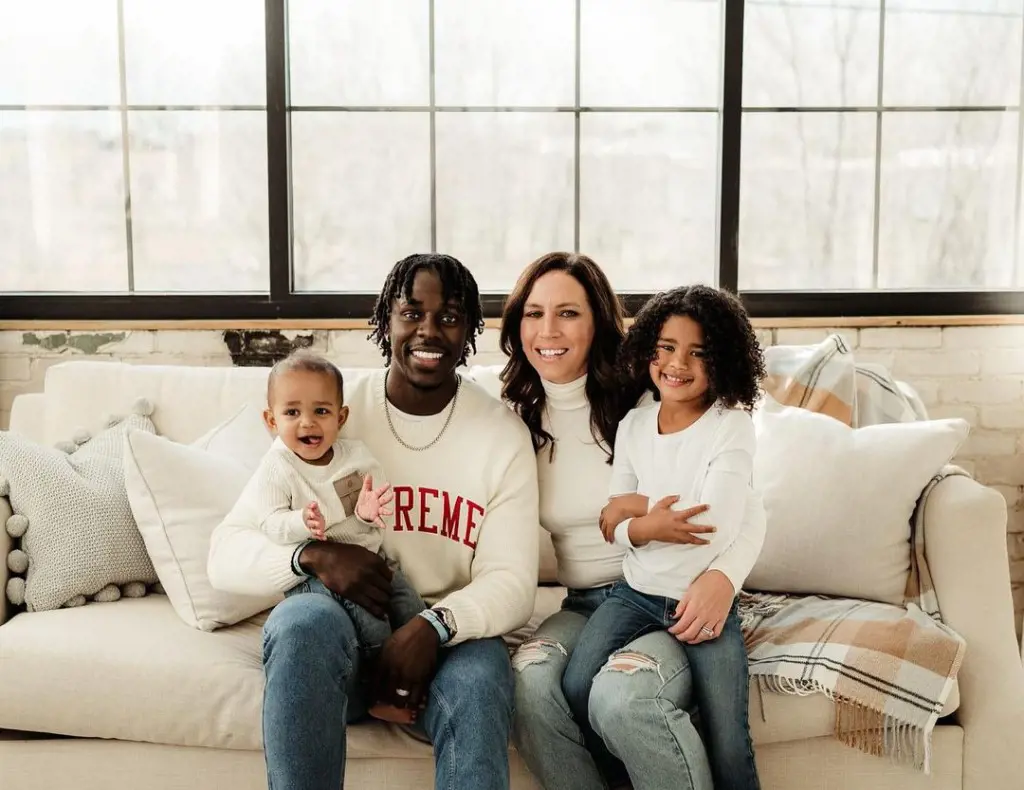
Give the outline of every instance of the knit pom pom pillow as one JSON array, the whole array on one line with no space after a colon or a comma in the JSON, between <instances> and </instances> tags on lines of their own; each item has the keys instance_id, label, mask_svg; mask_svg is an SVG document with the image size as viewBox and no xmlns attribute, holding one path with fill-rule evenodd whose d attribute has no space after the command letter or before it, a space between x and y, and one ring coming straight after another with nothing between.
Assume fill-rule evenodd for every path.
<instances>
[{"instance_id":1,"label":"knit pom pom pillow","mask_svg":"<svg viewBox=\"0 0 1024 790\"><path fill-rule=\"evenodd\" d=\"M28 611L42 611L143 595L158 580L128 503L123 470L124 437L130 429L156 433L150 417L153 405L141 399L128 417L113 416L106 421L106 428L93 437L86 430L77 431L72 441L50 449L11 432L0 432L0 496L8 496L13 514L3 526L15 541L15 547L4 560L12 575L5 590L8 598L14 605L24 605Z\"/></svg>"}]
</instances>

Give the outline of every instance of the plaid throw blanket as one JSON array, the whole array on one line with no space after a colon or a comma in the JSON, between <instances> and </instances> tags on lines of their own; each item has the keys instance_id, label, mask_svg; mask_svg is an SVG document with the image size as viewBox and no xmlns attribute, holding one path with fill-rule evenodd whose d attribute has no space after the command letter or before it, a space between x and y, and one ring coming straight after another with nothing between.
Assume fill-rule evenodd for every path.
<instances>
[{"instance_id":1,"label":"plaid throw blanket","mask_svg":"<svg viewBox=\"0 0 1024 790\"><path fill-rule=\"evenodd\" d=\"M835 735L844 743L874 755L885 755L928 772L930 736L953 685L965 651L965 640L943 624L926 560L923 520L928 495L944 477L966 473L950 465L933 478L920 497L912 522L912 552L904 607L868 601L741 592L739 608L749 654L750 672L764 690L800 695L823 692L836 704ZM783 402L825 412L848 423L865 424L911 420L923 415L923 407L895 383L884 369L855 366L841 337L832 336L817 347L781 348L769 356L766 390Z\"/></svg>"}]
</instances>

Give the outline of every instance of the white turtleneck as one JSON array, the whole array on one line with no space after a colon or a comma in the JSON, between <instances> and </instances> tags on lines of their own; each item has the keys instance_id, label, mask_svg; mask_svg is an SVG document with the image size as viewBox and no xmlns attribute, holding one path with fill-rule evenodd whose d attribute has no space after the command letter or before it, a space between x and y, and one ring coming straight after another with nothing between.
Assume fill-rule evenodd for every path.
<instances>
[{"instance_id":1,"label":"white turtleneck","mask_svg":"<svg viewBox=\"0 0 1024 790\"><path fill-rule=\"evenodd\" d=\"M542 381L547 398L543 426L556 439L553 459L548 445L536 455L540 497L540 523L551 534L558 562L558 581L567 587L589 588L610 584L622 578L623 547L605 542L599 527L599 513L607 501L612 470L604 446L595 442L590 423L591 412L585 391L587 375L562 385Z\"/></svg>"}]
</instances>

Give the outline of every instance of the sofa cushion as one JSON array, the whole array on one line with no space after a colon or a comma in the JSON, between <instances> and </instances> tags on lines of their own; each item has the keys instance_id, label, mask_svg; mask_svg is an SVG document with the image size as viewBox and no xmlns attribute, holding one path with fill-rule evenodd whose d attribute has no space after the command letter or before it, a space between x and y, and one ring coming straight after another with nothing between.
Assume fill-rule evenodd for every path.
<instances>
[{"instance_id":1,"label":"sofa cushion","mask_svg":"<svg viewBox=\"0 0 1024 790\"><path fill-rule=\"evenodd\" d=\"M758 445L754 460L754 485L762 492L767 518L767 531L763 549L745 585L752 590L831 595L903 605L910 566L910 520L918 499L929 480L949 462L968 434L969 424L959 419L898 423L853 429L835 419L800 408L780 406L769 396L755 415Z\"/></svg>"},{"instance_id":2,"label":"sofa cushion","mask_svg":"<svg viewBox=\"0 0 1024 790\"><path fill-rule=\"evenodd\" d=\"M261 656L263 616L211 633L184 627L163 595L99 606L17 615L0 629L0 728L179 745L237 749L260 749L263 678ZM834 727L834 707L824 695L789 697L759 692L751 683L751 726L755 744L831 735ZM352 758L429 756L429 748L417 743L393 726L367 722L351 729L348 748ZM535 623L557 609L562 596L556 587L540 589ZM955 709L958 699L954 691L943 715Z\"/></svg>"},{"instance_id":3,"label":"sofa cushion","mask_svg":"<svg viewBox=\"0 0 1024 790\"><path fill-rule=\"evenodd\" d=\"M61 450L48 447L11 432L0 432L0 494L7 494L15 516L5 525L10 535L20 540L18 548L5 558L10 570L27 575L10 579L5 589L10 600L34 612L84 604L87 600L112 601L124 594L145 595L146 586L158 580L129 506L123 471L123 442L128 431L154 432L150 404L139 403L137 409L141 413L107 420L109 426L90 438L89 432L80 428Z\"/></svg>"}]
</instances>

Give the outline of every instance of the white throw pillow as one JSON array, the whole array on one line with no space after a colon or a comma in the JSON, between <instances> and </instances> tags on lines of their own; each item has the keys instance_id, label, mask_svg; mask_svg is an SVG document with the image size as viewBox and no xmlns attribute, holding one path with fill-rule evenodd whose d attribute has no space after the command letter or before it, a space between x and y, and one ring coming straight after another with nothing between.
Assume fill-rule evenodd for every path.
<instances>
[{"instance_id":1,"label":"white throw pillow","mask_svg":"<svg viewBox=\"0 0 1024 790\"><path fill-rule=\"evenodd\" d=\"M261 409L251 404L246 404L224 422L216 426L194 442L192 446L208 451L216 455L227 456L254 473L263 457L272 445L273 438L265 426Z\"/></svg>"},{"instance_id":2,"label":"white throw pillow","mask_svg":"<svg viewBox=\"0 0 1024 790\"><path fill-rule=\"evenodd\" d=\"M781 406L769 396L754 417L758 440L754 463L754 484L763 494L768 530L762 552L745 586L756 590L841 596L903 604L910 562L910 520L919 497L929 480L950 461L970 432L965 420L951 419L868 426L856 430L830 417L798 408Z\"/></svg>"},{"instance_id":3,"label":"white throw pillow","mask_svg":"<svg viewBox=\"0 0 1024 790\"><path fill-rule=\"evenodd\" d=\"M281 597L256 597L233 594L214 589L206 575L211 533L233 506L252 473L246 465L226 454L216 454L195 446L184 445L134 430L125 439L125 477L130 505L159 579L174 609L186 624L207 632L245 620L277 603Z\"/></svg>"}]
</instances>

